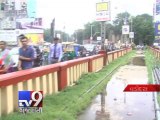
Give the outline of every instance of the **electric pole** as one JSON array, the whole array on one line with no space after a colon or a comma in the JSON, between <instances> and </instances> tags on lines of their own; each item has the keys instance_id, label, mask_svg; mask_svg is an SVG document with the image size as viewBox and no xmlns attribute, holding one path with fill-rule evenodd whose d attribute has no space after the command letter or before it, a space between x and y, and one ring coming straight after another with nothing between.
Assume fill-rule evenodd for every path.
<instances>
[{"instance_id":1,"label":"electric pole","mask_svg":"<svg viewBox=\"0 0 160 120\"><path fill-rule=\"evenodd\" d=\"M105 30L106 26L105 25L105 21L102 21L101 24L101 42L102 40L101 45L101 50L105 50L104 44L105 40Z\"/></svg>"},{"instance_id":2,"label":"electric pole","mask_svg":"<svg viewBox=\"0 0 160 120\"><path fill-rule=\"evenodd\" d=\"M51 31L51 36L53 41L55 34L55 17L52 21L51 26L51 30L50 28Z\"/></svg>"}]
</instances>

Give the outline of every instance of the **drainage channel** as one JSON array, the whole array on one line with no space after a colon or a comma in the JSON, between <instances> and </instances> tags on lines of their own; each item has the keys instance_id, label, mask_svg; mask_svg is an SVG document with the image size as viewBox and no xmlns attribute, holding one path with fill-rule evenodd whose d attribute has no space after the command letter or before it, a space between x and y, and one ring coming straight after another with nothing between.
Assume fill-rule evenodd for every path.
<instances>
[{"instance_id":1,"label":"drainage channel","mask_svg":"<svg viewBox=\"0 0 160 120\"><path fill-rule=\"evenodd\" d=\"M129 65L122 66L113 76L111 80L109 82L104 90L93 100L91 105L78 117L78 120L154 120L155 118L154 105L153 98L153 94L148 92L139 92L134 93L128 92L123 92L123 91L127 84L147 84L148 82L147 69L145 65L144 56L140 55L133 58Z\"/></svg>"}]
</instances>

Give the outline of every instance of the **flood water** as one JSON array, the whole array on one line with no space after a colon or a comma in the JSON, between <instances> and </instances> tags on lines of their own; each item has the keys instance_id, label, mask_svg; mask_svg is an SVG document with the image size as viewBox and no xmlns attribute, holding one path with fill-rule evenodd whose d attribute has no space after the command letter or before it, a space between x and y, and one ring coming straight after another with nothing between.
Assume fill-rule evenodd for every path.
<instances>
[{"instance_id":1,"label":"flood water","mask_svg":"<svg viewBox=\"0 0 160 120\"><path fill-rule=\"evenodd\" d=\"M144 66L127 65L122 67L121 67L108 83L106 87L107 88L103 90L101 94L96 97L92 102L92 103L78 118L78 120L154 120L155 118L154 106L153 97L153 93L149 92L123 92L123 91L127 84L147 84L148 79L147 76L147 68Z\"/></svg>"}]
</instances>

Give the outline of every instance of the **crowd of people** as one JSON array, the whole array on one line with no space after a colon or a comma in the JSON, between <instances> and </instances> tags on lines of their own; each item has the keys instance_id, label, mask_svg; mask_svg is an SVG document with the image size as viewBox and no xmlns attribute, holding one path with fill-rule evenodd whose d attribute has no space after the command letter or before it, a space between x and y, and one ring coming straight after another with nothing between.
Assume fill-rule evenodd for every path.
<instances>
[{"instance_id":1,"label":"crowd of people","mask_svg":"<svg viewBox=\"0 0 160 120\"><path fill-rule=\"evenodd\" d=\"M19 49L19 55L18 62L18 66L14 67L14 61L13 61L11 56L10 51L7 47L7 43L4 41L0 41L0 74L4 74L17 71L29 69L34 67L38 67L38 66L42 65L42 57L43 57L42 53L38 47L31 45L29 45L29 40L25 35L21 35L20 34L19 39L21 43L21 47ZM59 42L59 38L54 38L53 42L54 43L49 46L49 52L46 52L47 56L47 59L49 59L49 62L52 64L60 62L63 54L62 46Z\"/></svg>"},{"instance_id":2,"label":"crowd of people","mask_svg":"<svg viewBox=\"0 0 160 120\"><path fill-rule=\"evenodd\" d=\"M65 56L64 47L59 41L59 37L58 39L57 37L53 39L53 43L47 46L46 48L40 49L40 46L30 45L29 42L30 42L28 38L24 35L21 35L18 37L21 44L21 48L20 46L18 49L17 55L18 54L17 60L17 64L15 67L15 61L11 58L13 58L11 53L10 55L10 49L8 49L7 44L5 41L0 41L0 74L3 74L17 71L24 70L45 65L57 63L63 61L65 61L76 58L89 56L94 55L99 53L97 52L101 49L101 45L97 45L91 44L80 45L78 49L77 47L77 50L73 50L73 51L75 54L66 54L67 56ZM115 50L116 48L114 44L110 44L105 47L105 49L107 52ZM72 56L69 57L69 55L70 55Z\"/></svg>"}]
</instances>

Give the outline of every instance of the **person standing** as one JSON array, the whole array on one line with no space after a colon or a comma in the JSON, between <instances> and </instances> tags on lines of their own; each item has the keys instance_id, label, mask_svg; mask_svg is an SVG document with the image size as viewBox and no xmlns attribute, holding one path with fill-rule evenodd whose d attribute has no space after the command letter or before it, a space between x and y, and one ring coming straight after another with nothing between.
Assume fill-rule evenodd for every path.
<instances>
[{"instance_id":1,"label":"person standing","mask_svg":"<svg viewBox=\"0 0 160 120\"><path fill-rule=\"evenodd\" d=\"M0 73L3 74L8 73L10 68L12 67L12 63L11 58L10 51L11 50L7 49L7 43L4 41L0 41L0 59L3 64L3 65L0 67L2 68L2 66L3 66L3 69L2 69L1 70Z\"/></svg>"},{"instance_id":2,"label":"person standing","mask_svg":"<svg viewBox=\"0 0 160 120\"><path fill-rule=\"evenodd\" d=\"M50 54L49 55L50 59L50 63L52 64L56 63L61 62L62 56L63 54L62 45L63 44L59 43L59 38L56 37L55 39L54 37L53 44L50 45Z\"/></svg>"},{"instance_id":3,"label":"person standing","mask_svg":"<svg viewBox=\"0 0 160 120\"><path fill-rule=\"evenodd\" d=\"M33 47L28 45L29 40L28 39L26 36L21 36L20 39L21 44L22 42L22 46L19 50L19 59L18 70L23 70L33 68L33 62L35 58L35 51Z\"/></svg>"}]
</instances>

